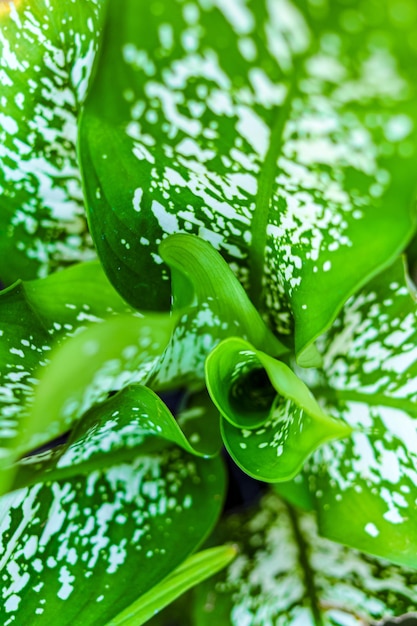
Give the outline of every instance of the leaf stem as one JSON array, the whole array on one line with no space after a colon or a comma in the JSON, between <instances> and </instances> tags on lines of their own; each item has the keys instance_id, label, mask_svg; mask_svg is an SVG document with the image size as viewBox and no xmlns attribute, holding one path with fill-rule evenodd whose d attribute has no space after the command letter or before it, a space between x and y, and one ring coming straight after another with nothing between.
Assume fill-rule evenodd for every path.
<instances>
[{"instance_id":1,"label":"leaf stem","mask_svg":"<svg viewBox=\"0 0 417 626\"><path fill-rule=\"evenodd\" d=\"M290 109L296 80L293 78L283 105L279 108L276 120L271 132L269 146L260 173L258 181L258 190L254 212L251 225L252 238L249 250L249 273L250 277L249 296L253 304L259 309L261 302L262 295L268 220L271 201L277 170L277 161L283 145L283 133Z\"/></svg>"}]
</instances>

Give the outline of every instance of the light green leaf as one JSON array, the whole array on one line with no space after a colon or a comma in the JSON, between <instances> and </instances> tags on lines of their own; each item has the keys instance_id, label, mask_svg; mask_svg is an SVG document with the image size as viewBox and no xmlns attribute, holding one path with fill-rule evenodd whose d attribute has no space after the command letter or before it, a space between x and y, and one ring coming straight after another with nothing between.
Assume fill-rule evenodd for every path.
<instances>
[{"instance_id":1,"label":"light green leaf","mask_svg":"<svg viewBox=\"0 0 417 626\"><path fill-rule=\"evenodd\" d=\"M89 474L47 484L41 484L9 494L0 500L0 543L3 547L0 559L2 603L0 609L1 623L5 625L18 624L71 626L78 624L93 626L106 623L173 571L202 542L219 515L224 487L224 476L220 459L204 460L188 456L177 448L149 456L139 456L136 460Z\"/></svg>"},{"instance_id":2,"label":"light green leaf","mask_svg":"<svg viewBox=\"0 0 417 626\"><path fill-rule=\"evenodd\" d=\"M48 358L52 340L50 335L33 310L25 296L23 283L0 292L0 402L1 411L0 432L0 457L1 463L8 457L15 444L22 412L26 404L33 398L35 377L39 367L46 364Z\"/></svg>"},{"instance_id":3,"label":"light green leaf","mask_svg":"<svg viewBox=\"0 0 417 626\"><path fill-rule=\"evenodd\" d=\"M416 223L414 210L416 155L417 116L415 107L417 18L412 0L402 2L407 19L399 20L395 0L375 4L354 0L348 6L340 0L322 4L281 0L249 0L245 3L226 0L198 0L161 3L157 0L122 0L110 2L108 23L96 78L87 99L80 132L80 153L92 234L109 276L127 300L138 307L168 308L170 296L166 270L157 247L166 236L178 232L198 234L222 253L259 310L268 316L272 330L290 332L294 315L296 351L302 364L311 341L327 329L350 294L393 260L410 238Z\"/></svg>"},{"instance_id":4,"label":"light green leaf","mask_svg":"<svg viewBox=\"0 0 417 626\"><path fill-rule=\"evenodd\" d=\"M213 437L194 442L194 437L187 438L167 406L151 389L139 384L133 384L125 387L107 400L92 407L73 428L67 442L63 443L49 451L30 455L19 461L16 466L17 473L13 488L28 486L40 481L60 480L74 474L74 466L77 466L77 473L86 474L110 465L122 462L129 462L137 456L139 446L141 453L152 452L166 447L167 442L174 443L193 455L208 457L218 455L221 445L220 434L213 430Z\"/></svg>"},{"instance_id":5,"label":"light green leaf","mask_svg":"<svg viewBox=\"0 0 417 626\"><path fill-rule=\"evenodd\" d=\"M288 348L281 343L268 328L251 302L236 277L221 256L210 244L195 236L184 234L170 236L161 243L159 250L162 258L170 266L173 308L181 317L172 338L153 384L159 388L167 386L173 388L192 382L202 382L204 378L204 362L211 349L223 338L238 335L249 340L258 347L275 356L288 352Z\"/></svg>"},{"instance_id":6,"label":"light green leaf","mask_svg":"<svg viewBox=\"0 0 417 626\"><path fill-rule=\"evenodd\" d=\"M301 469L307 458L321 445L333 439L350 436L351 428L341 420L335 420L322 410L307 387L287 365L258 350L242 339L232 338L223 341L211 352L206 361L206 375L207 387L212 399L222 415L221 426L223 440L229 452L239 466L250 475L268 482L291 480Z\"/></svg>"},{"instance_id":7,"label":"light green leaf","mask_svg":"<svg viewBox=\"0 0 417 626\"><path fill-rule=\"evenodd\" d=\"M106 398L110 392L120 389L133 382L146 382L157 365L170 338L173 327L173 319L166 315L161 314L144 318L130 316L119 316L91 326L68 340L53 351L48 364L41 373L27 420L23 427L21 440L18 444L18 449L23 445L25 450L38 446L64 432L92 406Z\"/></svg>"},{"instance_id":8,"label":"light green leaf","mask_svg":"<svg viewBox=\"0 0 417 626\"><path fill-rule=\"evenodd\" d=\"M28 279L46 275L50 270L93 257L94 253L86 225L80 176L76 156L77 118L87 91L92 67L99 45L106 2L102 0L29 0L2 0L0 8L0 81L1 87L0 120L0 247L3 259L8 259L2 266L1 280L7 285L20 278Z\"/></svg>"},{"instance_id":9,"label":"light green leaf","mask_svg":"<svg viewBox=\"0 0 417 626\"><path fill-rule=\"evenodd\" d=\"M230 563L236 555L235 549L231 546L224 546L211 548L190 557L163 581L153 588L115 618L105 626L141 626L163 608L187 590L213 575Z\"/></svg>"},{"instance_id":10,"label":"light green leaf","mask_svg":"<svg viewBox=\"0 0 417 626\"><path fill-rule=\"evenodd\" d=\"M47 426L59 417L59 405L76 399L74 395L87 393L87 370L102 364L106 355L123 353L125 349L143 339L148 323L135 316L124 317L131 309L112 288L97 262L78 265L40 280L21 282L0 292L0 402L1 409L0 438L2 465L11 453L24 452L34 445L39 445L69 427L69 421L48 430ZM161 341L157 354L162 354L171 332L173 322L166 317L163 321L159 316L150 323L157 326L151 346L141 352L141 364L155 358L156 342ZM132 350L119 361L119 368L124 365L135 366L138 362L137 351L133 356ZM110 390L118 389L115 378L122 375L113 362L113 382L108 371L107 383L116 385ZM53 344L75 334L69 342L51 352ZM92 393L85 409L99 396ZM144 372L136 374L136 380L143 380ZM36 433L40 435L35 441L30 438ZM101 398L110 389L103 388ZM87 325L92 327L78 335ZM67 418L76 418L74 411ZM91 355L95 345L97 352ZM101 324L110 317L108 323ZM91 351L85 355L83 350ZM49 389L48 381L53 385ZM117 349L114 342L119 342Z\"/></svg>"},{"instance_id":11,"label":"light green leaf","mask_svg":"<svg viewBox=\"0 0 417 626\"><path fill-rule=\"evenodd\" d=\"M33 310L33 314L42 321L50 333L55 335L68 334L83 325L87 325L92 322L98 322L116 314L131 314L135 312L120 296L111 285L106 277L100 264L96 261L76 264L60 272L50 275L45 279L22 282L25 298Z\"/></svg>"},{"instance_id":12,"label":"light green leaf","mask_svg":"<svg viewBox=\"0 0 417 626\"><path fill-rule=\"evenodd\" d=\"M310 468L316 476L311 485L316 501L320 531L330 538L405 565L417 567L417 516L415 504L417 496L417 319L415 298L409 293L402 263L399 259L392 267L372 281L347 303L332 328L319 344L324 356L324 372L315 378L310 372L310 385L327 412L346 421L353 429L352 438L330 443L317 452Z\"/></svg>"},{"instance_id":13,"label":"light green leaf","mask_svg":"<svg viewBox=\"0 0 417 626\"><path fill-rule=\"evenodd\" d=\"M205 582L197 591L197 600L193 616L193 626L211 626L215 624L228 624L234 626L347 626L375 624L379 620L417 610L417 575L415 570L394 566L320 537L317 532L317 526L313 515L299 512L283 504L276 495L268 495L261 503L259 509L230 517L219 533L223 540L233 540L240 550L238 556L216 580Z\"/></svg>"}]
</instances>

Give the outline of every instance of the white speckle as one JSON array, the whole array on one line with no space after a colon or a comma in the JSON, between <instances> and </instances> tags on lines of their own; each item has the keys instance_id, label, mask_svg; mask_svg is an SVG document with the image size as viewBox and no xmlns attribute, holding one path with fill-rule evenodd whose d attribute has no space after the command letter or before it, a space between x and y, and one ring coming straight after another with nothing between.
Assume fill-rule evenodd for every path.
<instances>
[{"instance_id":1,"label":"white speckle","mask_svg":"<svg viewBox=\"0 0 417 626\"><path fill-rule=\"evenodd\" d=\"M141 188L137 188L134 193L133 202L133 208L135 212L140 212L141 208L141 203L143 195L143 189Z\"/></svg>"},{"instance_id":2,"label":"white speckle","mask_svg":"<svg viewBox=\"0 0 417 626\"><path fill-rule=\"evenodd\" d=\"M372 523L368 523L365 527L365 532L371 536L373 537L377 537L379 535L379 531L377 527Z\"/></svg>"},{"instance_id":3,"label":"white speckle","mask_svg":"<svg viewBox=\"0 0 417 626\"><path fill-rule=\"evenodd\" d=\"M17 133L19 129L17 124L15 120L11 117L2 113L0 113L0 127L4 129L8 134L12 134L13 135Z\"/></svg>"},{"instance_id":4,"label":"white speckle","mask_svg":"<svg viewBox=\"0 0 417 626\"><path fill-rule=\"evenodd\" d=\"M14 594L15 595L12 595L5 601L4 606L7 613L14 612L18 609L21 599L20 597Z\"/></svg>"},{"instance_id":5,"label":"white speckle","mask_svg":"<svg viewBox=\"0 0 417 626\"><path fill-rule=\"evenodd\" d=\"M75 576L71 575L67 567L63 565L60 569L59 577L59 581L62 585L57 594L60 599L65 600L70 596L74 588L74 586L70 583L73 583L75 579Z\"/></svg>"},{"instance_id":6,"label":"white speckle","mask_svg":"<svg viewBox=\"0 0 417 626\"><path fill-rule=\"evenodd\" d=\"M413 120L406 115L398 115L391 118L387 124L384 130L385 134L387 140L393 142L397 142L401 141L407 137L413 130Z\"/></svg>"}]
</instances>

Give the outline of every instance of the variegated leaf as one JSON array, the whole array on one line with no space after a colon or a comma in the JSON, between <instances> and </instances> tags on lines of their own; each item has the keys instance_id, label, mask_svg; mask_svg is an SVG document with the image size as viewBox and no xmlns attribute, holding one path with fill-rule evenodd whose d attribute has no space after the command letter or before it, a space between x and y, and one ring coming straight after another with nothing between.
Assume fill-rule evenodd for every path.
<instances>
[{"instance_id":1,"label":"variegated leaf","mask_svg":"<svg viewBox=\"0 0 417 626\"><path fill-rule=\"evenodd\" d=\"M108 391L119 388L123 381L144 380L145 373L137 370L139 363L146 366L148 374L156 355L161 356L173 328L171 320L158 318L148 323L134 315L124 318L132 310L111 287L97 262L78 265L43 279L18 283L0 293L0 408L1 412L0 433L2 463L20 447L22 452L34 445L40 445L69 427L71 422L63 423L60 408L81 396L85 399L83 411L88 409L94 401L102 399ZM94 377L109 359L111 353L115 359L106 370L106 384L97 390L98 382ZM54 345L73 335L69 342L50 353ZM74 408L65 414L71 420L81 415ZM154 337L149 339L149 324L154 326ZM96 383L95 396L91 383L91 376ZM50 424L57 420L60 424L51 429ZM145 341L146 347L139 348L140 341ZM90 366L90 381L85 377Z\"/></svg>"},{"instance_id":2,"label":"variegated leaf","mask_svg":"<svg viewBox=\"0 0 417 626\"><path fill-rule=\"evenodd\" d=\"M106 0L2 0L0 7L0 244L3 259L8 259L1 269L1 280L7 284L19 278L29 279L44 275L52 269L94 256L86 225L80 178L76 155L77 119L88 88L91 70L99 44Z\"/></svg>"},{"instance_id":3,"label":"variegated leaf","mask_svg":"<svg viewBox=\"0 0 417 626\"><path fill-rule=\"evenodd\" d=\"M211 397L221 414L221 432L226 448L239 466L248 474L263 481L273 482L289 480L299 473L309 456L320 446L333 439L349 437L352 429L342 420L336 420L322 410L307 387L286 364L258 350L246 341L238 338L229 338L220 343L206 358L206 384Z\"/></svg>"},{"instance_id":4,"label":"variegated leaf","mask_svg":"<svg viewBox=\"0 0 417 626\"><path fill-rule=\"evenodd\" d=\"M398 567L321 538L317 533L316 523L313 515L298 512L282 503L276 495L268 495L257 510L234 516L227 520L220 534L224 539L235 542L241 548L238 557L216 581L207 581L198 593L193 622L194 626L210 626L215 623L234 626L370 626L380 619L404 614L417 609L417 574L415 570Z\"/></svg>"},{"instance_id":5,"label":"variegated leaf","mask_svg":"<svg viewBox=\"0 0 417 626\"><path fill-rule=\"evenodd\" d=\"M169 233L192 232L211 242L225 257L261 311L268 312L273 329L288 333L295 317L296 346L302 363L304 348L332 322L336 313L355 289L393 259L412 234L416 216L411 207L415 192L414 185L416 126L415 99L417 18L413 0L402 1L402 14L396 10L396 0L374 5L362 0L329 3L283 0L176 0L162 4L156 0L126 0L110 3L109 20L96 79L88 97L81 127L80 150L92 233L110 277L127 299L139 308L169 307L168 274L156 247Z\"/></svg>"},{"instance_id":6,"label":"variegated leaf","mask_svg":"<svg viewBox=\"0 0 417 626\"><path fill-rule=\"evenodd\" d=\"M172 333L173 321L169 316L160 314L156 316L139 317L131 316L119 316L91 326L52 350L48 363L39 374L39 382L35 390L32 403L28 412L28 419L23 422L17 446L25 451L35 446L41 445L50 439L68 430L77 419L96 403L105 400L109 393L122 389L127 385L136 382L146 382L159 362Z\"/></svg>"},{"instance_id":7,"label":"variegated leaf","mask_svg":"<svg viewBox=\"0 0 417 626\"><path fill-rule=\"evenodd\" d=\"M202 385L204 378L204 362L209 353L223 338L238 335L248 339L256 346L275 356L288 352L288 348L276 338L249 299L245 291L223 258L210 244L195 236L184 234L170 235L161 245L159 250L162 258L170 266L173 309L181 316L153 383L157 388L172 387L193 383Z\"/></svg>"},{"instance_id":8,"label":"variegated leaf","mask_svg":"<svg viewBox=\"0 0 417 626\"><path fill-rule=\"evenodd\" d=\"M140 448L141 454L154 452L167 447L168 443L177 445L187 452L199 456L210 457L217 456L221 447L221 440L217 418L217 429L205 427L204 438L197 437L194 429L183 432L181 428L165 403L149 388L139 384L128 385L104 402L98 403L85 413L80 421L76 423L66 441L60 443L50 449L38 451L22 458L14 466L15 473L13 489L29 486L38 482L51 482L72 476L74 472L87 474L106 466L124 462L131 462L137 455Z\"/></svg>"},{"instance_id":9,"label":"variegated leaf","mask_svg":"<svg viewBox=\"0 0 417 626\"><path fill-rule=\"evenodd\" d=\"M317 477L310 483L314 491L319 518L320 531L328 537L406 565L417 566L416 548L417 543L417 315L415 299L409 291L402 263L399 259L393 266L371 282L347 303L330 331L320 342L324 357L324 372L320 380L313 381L315 395L319 398L326 411L345 420L354 430L351 438L329 444L318 451L311 469Z\"/></svg>"},{"instance_id":10,"label":"variegated leaf","mask_svg":"<svg viewBox=\"0 0 417 626\"><path fill-rule=\"evenodd\" d=\"M212 527L220 511L224 482L221 460L203 460L188 456L177 448L151 456L138 456L134 462L116 465L84 476L75 476L62 481L36 485L4 496L0 501L1 588L2 602L0 608L1 622L6 626L25 624L42 625L47 624L97 626L107 622L171 572L195 549Z\"/></svg>"}]
</instances>

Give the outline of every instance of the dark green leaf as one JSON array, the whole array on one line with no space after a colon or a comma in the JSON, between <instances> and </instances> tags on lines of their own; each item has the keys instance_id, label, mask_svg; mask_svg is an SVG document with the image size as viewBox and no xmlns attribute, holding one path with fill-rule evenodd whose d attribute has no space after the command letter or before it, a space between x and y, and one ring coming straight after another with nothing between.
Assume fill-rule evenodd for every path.
<instances>
[{"instance_id":1,"label":"dark green leaf","mask_svg":"<svg viewBox=\"0 0 417 626\"><path fill-rule=\"evenodd\" d=\"M108 25L96 78L87 100L81 127L80 150L92 234L109 276L129 302L140 308L168 308L170 295L167 271L158 252L159 242L172 233L191 232L205 239L221 252L261 312L268 314L272 329L290 333L294 314L296 350L301 364L311 360L303 351L331 324L344 302L361 285L392 261L411 236L416 222L414 208L416 156L417 113L415 108L417 55L413 42L417 36L417 19L413 0L401 1L406 20L398 20L397 0L380 3L335 0L329 3L253 0L244 3L227 0L175 0L165 3L154 0L122 0L110 2Z\"/></svg>"},{"instance_id":2,"label":"dark green leaf","mask_svg":"<svg viewBox=\"0 0 417 626\"><path fill-rule=\"evenodd\" d=\"M107 626L141 626L163 608L187 590L201 582L208 577L213 575L230 563L236 555L235 549L231 546L223 546L206 550L190 557L163 581L153 588L106 625Z\"/></svg>"},{"instance_id":3,"label":"dark green leaf","mask_svg":"<svg viewBox=\"0 0 417 626\"><path fill-rule=\"evenodd\" d=\"M0 82L1 88L0 117L0 247L3 261L0 279L6 285L20 278L27 279L44 276L52 269L94 257L92 244L87 230L79 170L76 157L77 119L88 88L91 71L101 37L106 0L14 0L1 0L0 5Z\"/></svg>"},{"instance_id":4,"label":"dark green leaf","mask_svg":"<svg viewBox=\"0 0 417 626\"><path fill-rule=\"evenodd\" d=\"M0 500L0 525L2 603L0 608L1 624L17 624L73 626L102 626L171 572L198 546L213 526L220 510L224 485L223 464L218 460L204 460L188 456L177 448L149 456L140 456L132 462L117 465L91 474L35 486L9 494Z\"/></svg>"}]
</instances>

